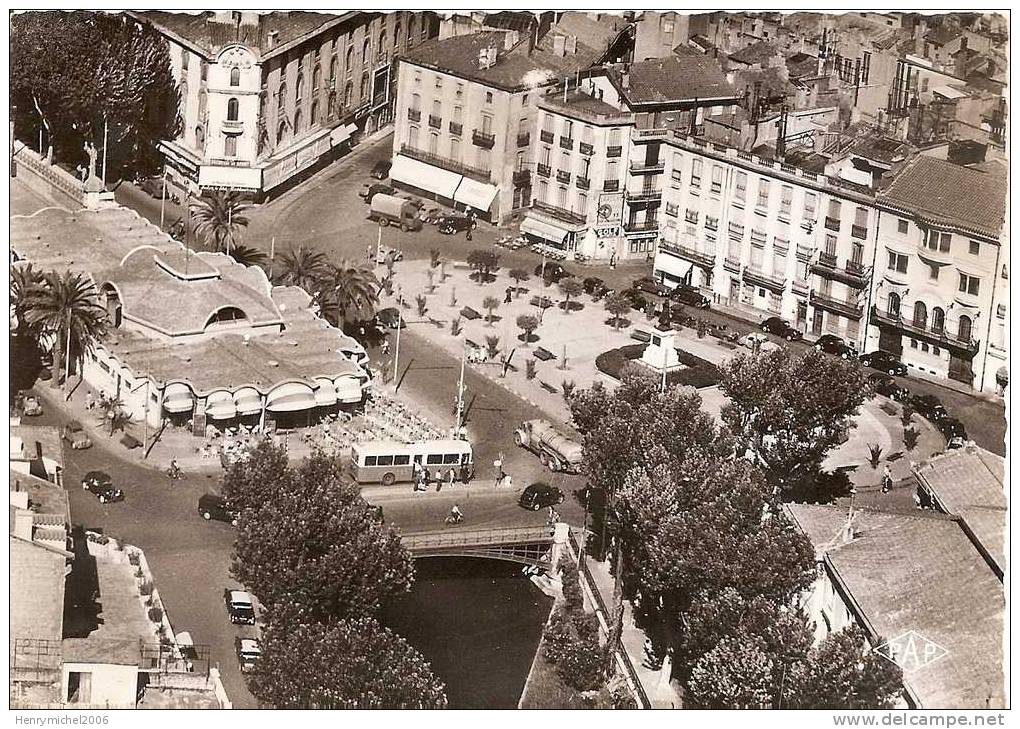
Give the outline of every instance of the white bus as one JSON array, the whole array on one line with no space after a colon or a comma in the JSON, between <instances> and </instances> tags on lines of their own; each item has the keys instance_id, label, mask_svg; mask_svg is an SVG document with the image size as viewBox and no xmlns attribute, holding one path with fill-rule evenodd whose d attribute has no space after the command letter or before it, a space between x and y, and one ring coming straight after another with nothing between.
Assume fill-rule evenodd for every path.
<instances>
[{"instance_id":1,"label":"white bus","mask_svg":"<svg viewBox=\"0 0 1020 729\"><path fill-rule=\"evenodd\" d=\"M404 443L397 441L372 441L354 444L350 469L352 476L357 483L380 483L388 486L398 482L410 482L414 480L415 463L427 469L434 476L436 470L440 470L444 476L452 467L457 480L467 483L474 475L473 451L469 442L455 439L443 439Z\"/></svg>"}]
</instances>

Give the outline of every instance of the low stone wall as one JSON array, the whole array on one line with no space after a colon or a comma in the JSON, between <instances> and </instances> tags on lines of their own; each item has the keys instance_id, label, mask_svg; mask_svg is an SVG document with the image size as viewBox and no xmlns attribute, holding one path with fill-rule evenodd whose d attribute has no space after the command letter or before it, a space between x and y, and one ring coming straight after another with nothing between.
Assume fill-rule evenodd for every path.
<instances>
[{"instance_id":1,"label":"low stone wall","mask_svg":"<svg viewBox=\"0 0 1020 729\"><path fill-rule=\"evenodd\" d=\"M72 210L85 207L84 183L65 170L54 164L49 163L46 159L19 140L15 140L14 149L14 162L18 179L31 189L64 205L69 206Z\"/></svg>"}]
</instances>

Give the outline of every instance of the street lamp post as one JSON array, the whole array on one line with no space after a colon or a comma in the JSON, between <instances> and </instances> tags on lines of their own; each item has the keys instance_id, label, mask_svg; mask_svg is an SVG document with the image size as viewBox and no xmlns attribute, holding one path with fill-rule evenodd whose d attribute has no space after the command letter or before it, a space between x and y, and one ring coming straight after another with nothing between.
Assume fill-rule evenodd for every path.
<instances>
[{"instance_id":1,"label":"street lamp post","mask_svg":"<svg viewBox=\"0 0 1020 729\"><path fill-rule=\"evenodd\" d=\"M462 353L461 364L456 403L456 423L455 421L456 432L459 433L462 423L461 423L463 411L464 397L464 382L467 345L465 341Z\"/></svg>"},{"instance_id":2,"label":"street lamp post","mask_svg":"<svg viewBox=\"0 0 1020 729\"><path fill-rule=\"evenodd\" d=\"M398 386L398 382L397 378L400 344L400 339L401 329L403 324L402 319L402 311L398 305L398 314L397 329L395 341L395 348L393 366L393 373L394 393L396 393Z\"/></svg>"},{"instance_id":3,"label":"street lamp post","mask_svg":"<svg viewBox=\"0 0 1020 729\"><path fill-rule=\"evenodd\" d=\"M160 229L164 229L165 209L165 204L167 193L167 171L165 168L162 178L162 194L160 204Z\"/></svg>"}]
</instances>

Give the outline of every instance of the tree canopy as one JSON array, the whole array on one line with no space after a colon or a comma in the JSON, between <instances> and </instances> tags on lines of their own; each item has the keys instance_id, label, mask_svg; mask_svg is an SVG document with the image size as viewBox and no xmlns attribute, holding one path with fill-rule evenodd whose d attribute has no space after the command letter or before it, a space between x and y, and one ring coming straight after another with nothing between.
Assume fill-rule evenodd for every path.
<instances>
[{"instance_id":1,"label":"tree canopy","mask_svg":"<svg viewBox=\"0 0 1020 729\"><path fill-rule=\"evenodd\" d=\"M58 160L71 165L87 162L86 144L102 150L105 121L109 128L107 164L113 177L123 172L149 174L160 168L162 162L155 145L159 140L175 138L180 131L179 92L172 76L167 44L151 26L140 24L122 14L80 11L72 12L33 12L11 15L11 100L17 135L25 142L34 142L42 126Z\"/></svg>"}]
</instances>

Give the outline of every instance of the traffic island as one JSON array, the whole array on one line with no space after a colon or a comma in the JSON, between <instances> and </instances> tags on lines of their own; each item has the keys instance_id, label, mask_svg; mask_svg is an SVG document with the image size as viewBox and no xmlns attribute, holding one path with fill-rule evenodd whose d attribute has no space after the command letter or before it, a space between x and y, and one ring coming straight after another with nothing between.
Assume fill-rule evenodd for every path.
<instances>
[{"instance_id":1,"label":"traffic island","mask_svg":"<svg viewBox=\"0 0 1020 729\"><path fill-rule=\"evenodd\" d=\"M680 349L675 349L678 365L666 372L667 385L690 386L699 389L713 387L721 381L722 377L718 367L710 362ZM641 366L643 354L650 345L644 344L631 344L604 352L596 357L595 364L599 371L617 380L621 379L624 368L629 365ZM661 377L661 369L655 373Z\"/></svg>"}]
</instances>

